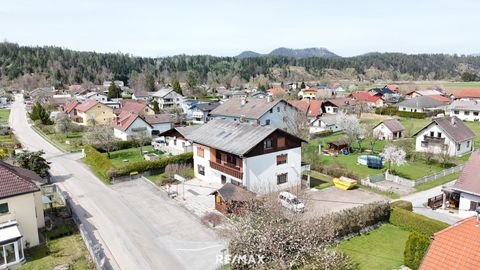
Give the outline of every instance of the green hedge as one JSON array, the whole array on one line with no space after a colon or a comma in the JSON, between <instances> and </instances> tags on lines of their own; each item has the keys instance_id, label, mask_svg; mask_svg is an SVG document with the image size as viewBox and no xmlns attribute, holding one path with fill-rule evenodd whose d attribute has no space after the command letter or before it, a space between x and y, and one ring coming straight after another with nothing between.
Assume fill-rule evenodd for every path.
<instances>
[{"instance_id":1,"label":"green hedge","mask_svg":"<svg viewBox=\"0 0 480 270\"><path fill-rule=\"evenodd\" d=\"M431 242L429 238L417 232L412 232L409 236L408 240L407 240L404 252L404 264L410 268L414 270L418 269L423 258Z\"/></svg>"},{"instance_id":2,"label":"green hedge","mask_svg":"<svg viewBox=\"0 0 480 270\"><path fill-rule=\"evenodd\" d=\"M391 203L391 207L394 208L399 208L410 211L413 211L413 206L411 202L402 200L398 200Z\"/></svg>"},{"instance_id":3,"label":"green hedge","mask_svg":"<svg viewBox=\"0 0 480 270\"><path fill-rule=\"evenodd\" d=\"M193 163L193 153L187 153L183 154L169 157L163 157L158 160L150 161L145 161L137 162L125 165L120 168L116 168L112 166L106 173L109 178L130 175L131 172L138 172L140 173L145 171L158 169L166 167L168 164L181 163Z\"/></svg>"},{"instance_id":4,"label":"green hedge","mask_svg":"<svg viewBox=\"0 0 480 270\"><path fill-rule=\"evenodd\" d=\"M311 135L312 140L314 138L327 137L333 134L333 131L331 130L325 130L318 132Z\"/></svg>"},{"instance_id":5,"label":"green hedge","mask_svg":"<svg viewBox=\"0 0 480 270\"><path fill-rule=\"evenodd\" d=\"M397 107L393 106L387 106L385 107L380 107L375 109L375 113L377 114L384 115L396 115L397 111L398 111Z\"/></svg>"},{"instance_id":6,"label":"green hedge","mask_svg":"<svg viewBox=\"0 0 480 270\"><path fill-rule=\"evenodd\" d=\"M138 144L134 141L120 141L120 140L116 142L116 146L115 150L120 150L127 149L131 148L138 147ZM102 147L102 145L93 145L93 146L97 151L101 153L105 153L106 152ZM145 145L149 145L152 143L150 142L145 142L144 146Z\"/></svg>"},{"instance_id":7,"label":"green hedge","mask_svg":"<svg viewBox=\"0 0 480 270\"><path fill-rule=\"evenodd\" d=\"M86 155L85 159L85 163L86 163L92 168L93 172L99 176L105 181L109 178L107 174L108 170L110 170L113 166L113 165L110 159L98 151L93 147L87 144L84 148L85 155Z\"/></svg>"},{"instance_id":8,"label":"green hedge","mask_svg":"<svg viewBox=\"0 0 480 270\"><path fill-rule=\"evenodd\" d=\"M428 218L410 211L398 208L393 208L390 214L389 222L394 225L406 230L411 231L415 231L429 237L435 233L439 231L448 227L446 223Z\"/></svg>"},{"instance_id":9,"label":"green hedge","mask_svg":"<svg viewBox=\"0 0 480 270\"><path fill-rule=\"evenodd\" d=\"M422 119L426 118L427 114L423 112L415 112L401 111L397 111L397 113L396 114L401 117L409 118Z\"/></svg>"}]
</instances>

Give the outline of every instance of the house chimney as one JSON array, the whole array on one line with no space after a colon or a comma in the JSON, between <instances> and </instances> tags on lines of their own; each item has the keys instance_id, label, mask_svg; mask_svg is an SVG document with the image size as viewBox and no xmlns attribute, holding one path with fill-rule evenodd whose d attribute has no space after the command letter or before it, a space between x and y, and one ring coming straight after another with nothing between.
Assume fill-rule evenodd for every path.
<instances>
[{"instance_id":1,"label":"house chimney","mask_svg":"<svg viewBox=\"0 0 480 270\"><path fill-rule=\"evenodd\" d=\"M242 95L241 100L241 104L243 107L246 103L246 97L243 97Z\"/></svg>"},{"instance_id":2,"label":"house chimney","mask_svg":"<svg viewBox=\"0 0 480 270\"><path fill-rule=\"evenodd\" d=\"M244 122L245 115L241 115L239 119L239 122L242 123Z\"/></svg>"},{"instance_id":3,"label":"house chimney","mask_svg":"<svg viewBox=\"0 0 480 270\"><path fill-rule=\"evenodd\" d=\"M456 125L455 121L455 117L453 115L451 118L451 123L454 127Z\"/></svg>"},{"instance_id":4,"label":"house chimney","mask_svg":"<svg viewBox=\"0 0 480 270\"><path fill-rule=\"evenodd\" d=\"M268 95L267 98L267 102L272 102L273 101L273 97L270 95Z\"/></svg>"}]
</instances>

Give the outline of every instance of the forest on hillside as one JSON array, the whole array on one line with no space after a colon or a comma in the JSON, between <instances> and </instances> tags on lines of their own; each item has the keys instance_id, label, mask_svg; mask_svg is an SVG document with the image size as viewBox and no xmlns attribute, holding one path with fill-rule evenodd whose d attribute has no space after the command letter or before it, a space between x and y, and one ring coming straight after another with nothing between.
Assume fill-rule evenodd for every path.
<instances>
[{"instance_id":1,"label":"forest on hillside","mask_svg":"<svg viewBox=\"0 0 480 270\"><path fill-rule=\"evenodd\" d=\"M84 84L88 83L99 84L105 80L121 80L135 89L144 88L145 77L152 77L160 84L169 83L173 80L183 81L193 88L202 84L214 87L220 85L230 87L242 86L248 83L253 87L274 82L285 82L336 80L369 81L386 80L477 80L480 73L480 57L438 54L424 54L410 55L399 53L372 53L354 57L342 58L324 58L316 57L299 59L276 56L266 56L250 58L220 57L205 55L182 55L155 58L137 57L128 54L112 53L81 52L57 47L29 47L5 42L0 44L0 87L14 86L28 89L50 85L60 87L71 84Z\"/></svg>"}]
</instances>

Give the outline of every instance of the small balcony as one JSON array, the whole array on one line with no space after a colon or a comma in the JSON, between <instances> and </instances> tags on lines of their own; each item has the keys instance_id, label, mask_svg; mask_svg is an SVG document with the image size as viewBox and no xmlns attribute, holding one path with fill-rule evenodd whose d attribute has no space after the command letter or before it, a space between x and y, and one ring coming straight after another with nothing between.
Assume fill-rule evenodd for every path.
<instances>
[{"instance_id":1,"label":"small balcony","mask_svg":"<svg viewBox=\"0 0 480 270\"><path fill-rule=\"evenodd\" d=\"M439 137L429 136L425 135L424 137L424 141L430 143L439 143L443 144L445 142L445 138Z\"/></svg>"},{"instance_id":2,"label":"small balcony","mask_svg":"<svg viewBox=\"0 0 480 270\"><path fill-rule=\"evenodd\" d=\"M219 163L212 161L210 161L210 166L211 168L234 177L238 179L243 179L243 174L242 169L233 165L226 163Z\"/></svg>"}]
</instances>

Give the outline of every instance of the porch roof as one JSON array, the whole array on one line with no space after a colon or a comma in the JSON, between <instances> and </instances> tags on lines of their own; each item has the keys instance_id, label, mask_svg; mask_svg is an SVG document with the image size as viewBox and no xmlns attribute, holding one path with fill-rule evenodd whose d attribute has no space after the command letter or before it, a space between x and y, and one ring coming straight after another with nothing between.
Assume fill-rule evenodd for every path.
<instances>
[{"instance_id":1,"label":"porch roof","mask_svg":"<svg viewBox=\"0 0 480 270\"><path fill-rule=\"evenodd\" d=\"M16 224L13 224L13 225L1 228L0 229L0 245L3 244L17 240L22 237L22 236Z\"/></svg>"}]
</instances>

